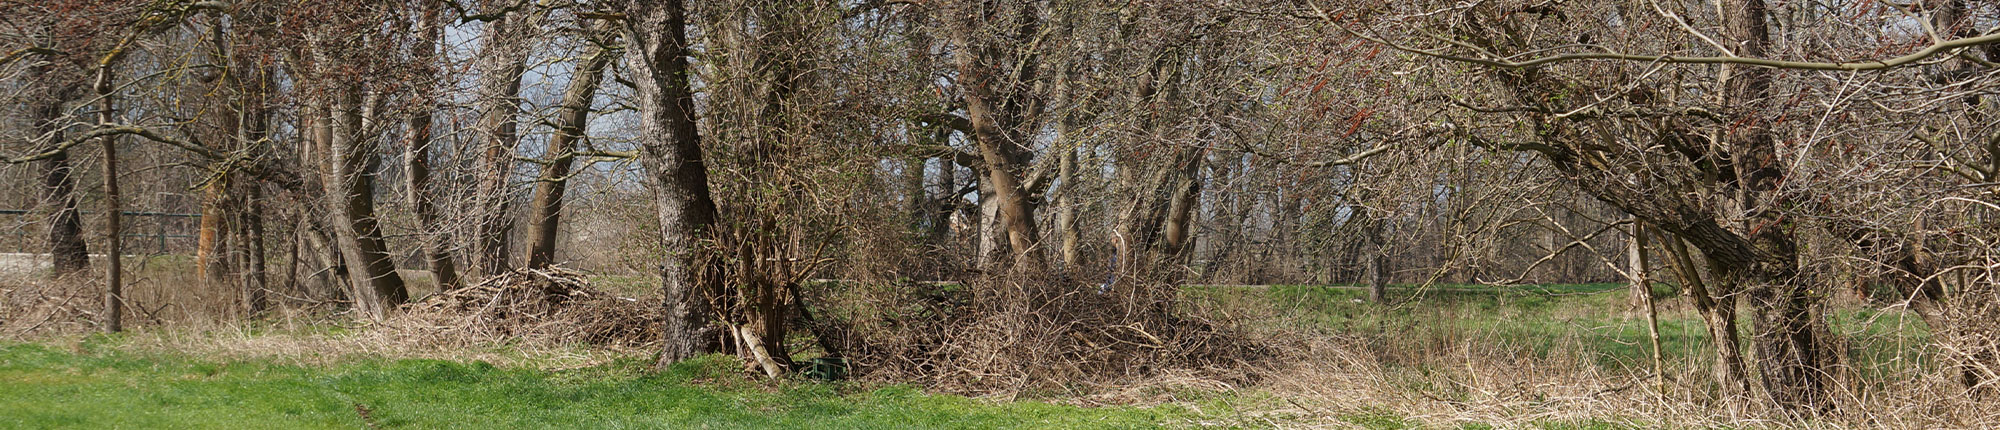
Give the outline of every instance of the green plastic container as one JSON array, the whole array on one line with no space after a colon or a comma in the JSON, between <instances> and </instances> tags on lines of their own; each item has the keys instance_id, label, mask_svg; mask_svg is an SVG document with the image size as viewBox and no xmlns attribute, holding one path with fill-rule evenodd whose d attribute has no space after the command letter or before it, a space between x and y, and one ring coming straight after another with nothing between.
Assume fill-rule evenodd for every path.
<instances>
[{"instance_id":1,"label":"green plastic container","mask_svg":"<svg viewBox=\"0 0 2000 430\"><path fill-rule=\"evenodd\" d=\"M848 376L849 367L846 359L838 357L824 357L813 359L805 372L805 376L814 380L828 382L845 380Z\"/></svg>"}]
</instances>

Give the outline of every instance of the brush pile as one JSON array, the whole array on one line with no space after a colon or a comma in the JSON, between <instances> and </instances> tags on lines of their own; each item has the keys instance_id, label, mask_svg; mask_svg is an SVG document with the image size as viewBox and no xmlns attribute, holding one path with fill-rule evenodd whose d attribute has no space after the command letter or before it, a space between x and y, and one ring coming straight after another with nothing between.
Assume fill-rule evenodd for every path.
<instances>
[{"instance_id":1,"label":"brush pile","mask_svg":"<svg viewBox=\"0 0 2000 430\"><path fill-rule=\"evenodd\" d=\"M591 287L583 274L556 267L545 269L519 269L489 278L477 284L437 293L411 304L388 326L441 340L467 344L514 340L542 343L579 343L597 346L641 348L653 346L659 341L662 316L655 301L622 297Z\"/></svg>"},{"instance_id":2,"label":"brush pile","mask_svg":"<svg viewBox=\"0 0 2000 430\"><path fill-rule=\"evenodd\" d=\"M892 296L866 308L884 310L879 314L854 315L849 322L862 342L851 352L871 378L899 381L920 381L928 387L950 392L985 394L1113 391L1134 385L1168 381L1198 385L1228 386L1255 381L1257 363L1271 355L1265 345L1228 323L1208 319L1199 312L1190 312L1169 288L1158 285L1129 285L1108 289L1048 279L1000 279L950 291L907 286L895 290L916 293L897 300Z\"/></svg>"}]
</instances>

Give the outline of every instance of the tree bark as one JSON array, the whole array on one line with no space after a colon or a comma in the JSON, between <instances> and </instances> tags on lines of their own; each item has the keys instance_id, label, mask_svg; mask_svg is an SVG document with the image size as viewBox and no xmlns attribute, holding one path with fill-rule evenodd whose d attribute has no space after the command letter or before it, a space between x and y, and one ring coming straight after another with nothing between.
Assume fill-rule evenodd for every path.
<instances>
[{"instance_id":1,"label":"tree bark","mask_svg":"<svg viewBox=\"0 0 2000 430\"><path fill-rule=\"evenodd\" d=\"M49 217L47 247L52 259L52 278L60 278L87 271L89 263L86 244L82 236L81 220L76 193L76 181L68 150L61 150L39 163L39 171L42 181L40 196L42 204L55 206ZM63 142L63 127L57 122L62 115L63 104L72 98L75 86L47 82L50 65L40 65L29 69L26 79L40 94L31 94L35 99L29 113L29 128L38 136L45 136L48 142Z\"/></svg>"},{"instance_id":2,"label":"tree bark","mask_svg":"<svg viewBox=\"0 0 2000 430\"><path fill-rule=\"evenodd\" d=\"M479 128L485 140L480 162L481 167L477 191L477 218L474 250L476 275L483 278L500 274L508 270L511 263L510 235L514 220L508 216L510 209L510 182L520 139L516 117L520 114L519 90L526 65L533 26L540 13L511 12L488 24L481 47L479 63Z\"/></svg>"},{"instance_id":3,"label":"tree bark","mask_svg":"<svg viewBox=\"0 0 2000 430\"><path fill-rule=\"evenodd\" d=\"M1004 234L1012 259L1010 269L1017 273L1040 273L1044 263L1034 214L1037 206L1024 187L1023 179L1032 156L1027 135L1031 127L1026 99L1031 89L1020 87L1032 80L1039 69L1038 58L1033 52L1005 55L1001 44L973 33L999 13L994 4L982 4L977 9L963 14L968 21L956 36L958 47L955 57L959 78L956 84L962 96L982 166L982 204L991 199L995 233ZM1026 2L1025 9L1014 14L1017 34L1033 35L1039 26L1039 2Z\"/></svg>"},{"instance_id":4,"label":"tree bark","mask_svg":"<svg viewBox=\"0 0 2000 430\"><path fill-rule=\"evenodd\" d=\"M238 276L232 273L237 241L230 234L239 228L232 222L242 210L233 194L236 190L233 170L226 167L216 171L201 186L200 218L198 224L195 263L196 278L201 280L211 290L227 291L244 287L237 284ZM209 149L218 153L235 153L245 141L238 140L244 136L245 104L248 98L240 74L254 73L243 69L244 64L234 56L235 48L220 21L208 26L209 42L214 50L211 55L228 61L232 71L223 75L224 84L234 92L229 108L209 111L215 117L220 133L204 142Z\"/></svg>"},{"instance_id":5,"label":"tree bark","mask_svg":"<svg viewBox=\"0 0 2000 430\"><path fill-rule=\"evenodd\" d=\"M419 29L421 35L414 54L419 88L412 114L406 124L407 139L404 156L407 200L411 205L426 239L423 246L424 258L439 291L456 288L460 283L447 228L440 219L437 210L437 200L431 189L432 177L431 159L434 130L435 82L439 65L438 44L441 37L441 26L432 15L437 11L427 3L426 15Z\"/></svg>"},{"instance_id":6,"label":"tree bark","mask_svg":"<svg viewBox=\"0 0 2000 430\"><path fill-rule=\"evenodd\" d=\"M975 266L978 270L988 273L1001 273L1006 265L1002 263L1007 260L1007 242L1003 239L1004 229L1000 226L999 201L995 196L998 191L993 188L992 183L985 172L987 167L983 165L973 171L973 178L978 195L976 218L974 224L976 228Z\"/></svg>"},{"instance_id":7,"label":"tree bark","mask_svg":"<svg viewBox=\"0 0 2000 430\"><path fill-rule=\"evenodd\" d=\"M408 293L382 238L374 210L374 173L379 163L379 156L363 134L366 129L362 110L368 102L360 93L361 89L349 87L339 89L329 109L325 109L328 141L328 196L336 217L334 227L340 250L349 264L353 297L356 308L369 318L379 320L387 317L390 311L407 301Z\"/></svg>"},{"instance_id":8,"label":"tree bark","mask_svg":"<svg viewBox=\"0 0 2000 430\"><path fill-rule=\"evenodd\" d=\"M709 190L696 122L690 72L687 59L686 12L683 0L627 0L620 5L626 15L623 31L626 44L624 57L640 113L641 139L640 159L653 189L663 250L660 267L665 309L665 338L659 358L660 366L715 351L717 345L709 334L713 315L707 300L718 292L719 287L705 269L701 242L716 222L717 210Z\"/></svg>"},{"instance_id":9,"label":"tree bark","mask_svg":"<svg viewBox=\"0 0 2000 430\"><path fill-rule=\"evenodd\" d=\"M1367 284L1370 303L1381 304L1386 303L1386 291L1387 253L1383 236L1387 221L1383 220L1373 219L1366 208L1356 210L1356 219L1369 224L1364 229L1365 242L1360 258L1364 259L1364 274Z\"/></svg>"},{"instance_id":10,"label":"tree bark","mask_svg":"<svg viewBox=\"0 0 2000 430\"><path fill-rule=\"evenodd\" d=\"M1207 158L1198 151L1190 150L1191 156L1184 159L1176 181L1168 197L1167 215L1161 228L1164 238L1164 245L1161 249L1161 259L1173 264L1182 263L1194 247L1193 226L1193 209L1198 206L1202 182L1200 176L1201 164Z\"/></svg>"},{"instance_id":11,"label":"tree bark","mask_svg":"<svg viewBox=\"0 0 2000 430\"><path fill-rule=\"evenodd\" d=\"M59 278L83 272L89 267L87 246L82 236L81 218L75 193L74 169L69 160L68 151L62 151L41 162L43 182L43 201L55 204L56 208L50 219L47 241L52 260L52 277Z\"/></svg>"},{"instance_id":12,"label":"tree bark","mask_svg":"<svg viewBox=\"0 0 2000 430\"><path fill-rule=\"evenodd\" d=\"M302 160L309 164L300 168L311 173L302 175L305 189L318 191L321 196L301 200L310 206L300 212L298 226L300 234L305 238L305 247L321 268L312 276L318 279L319 293L339 304L343 310L357 306L351 294L356 288L344 250L339 244L345 243L333 227L341 223L340 216L335 213L338 207L329 196L336 195L335 188L339 182L329 181L333 177L331 148L332 132L323 104L315 100L299 105L299 141Z\"/></svg>"},{"instance_id":13,"label":"tree bark","mask_svg":"<svg viewBox=\"0 0 2000 430\"><path fill-rule=\"evenodd\" d=\"M1744 232L1762 259L1741 274L1753 304L1756 324L1753 340L1756 346L1760 379L1775 404L1795 412L1817 412L1829 405L1826 390L1831 374L1819 335L1825 332L1815 311L1815 297L1799 279L1797 249L1788 220L1781 211L1788 206L1780 187L1787 173L1779 160L1770 118L1763 118L1758 107L1768 105L1774 71L1769 68L1725 66L1724 89L1732 109L1745 119L1745 126L1735 128L1729 144L1737 149L1737 176L1743 183ZM1724 33L1736 42L1736 55L1752 58L1765 58L1770 42L1766 20L1768 11L1762 0L1732 0L1724 4Z\"/></svg>"},{"instance_id":14,"label":"tree bark","mask_svg":"<svg viewBox=\"0 0 2000 430\"><path fill-rule=\"evenodd\" d=\"M1701 275L1707 266L1698 264L1696 257L1678 236L1662 235L1662 247L1681 282L1683 294L1689 297L1708 332L1715 358L1712 371L1724 397L1733 403L1749 392L1735 316L1737 301L1733 284L1721 283L1711 288Z\"/></svg>"},{"instance_id":15,"label":"tree bark","mask_svg":"<svg viewBox=\"0 0 2000 430\"><path fill-rule=\"evenodd\" d=\"M238 235L243 244L244 255L239 261L243 271L239 274L246 314L253 316L264 313L269 307L269 291L267 271L265 221L261 211L268 209L264 204L259 184L246 184L245 191L244 211L238 224L241 230Z\"/></svg>"},{"instance_id":16,"label":"tree bark","mask_svg":"<svg viewBox=\"0 0 2000 430\"><path fill-rule=\"evenodd\" d=\"M111 333L121 332L123 327L122 240L121 218L123 210L119 186L117 160L117 136L109 135L101 138L103 157L104 200L106 221L106 290L103 331ZM111 62L117 55L108 55L99 63L94 87L98 100L98 122L101 127L115 123Z\"/></svg>"},{"instance_id":17,"label":"tree bark","mask_svg":"<svg viewBox=\"0 0 2000 430\"><path fill-rule=\"evenodd\" d=\"M350 294L354 283L341 249L333 244L338 240L319 226L332 225L333 221L332 217L324 217L314 221L309 217L302 217L300 234L304 237L305 246L320 268L315 274L319 290L317 296L323 297L336 303L344 303L346 308L352 308L354 301Z\"/></svg>"},{"instance_id":18,"label":"tree bark","mask_svg":"<svg viewBox=\"0 0 2000 430\"><path fill-rule=\"evenodd\" d=\"M228 256L231 225L227 222L238 209L232 207L230 191L232 181L225 172L208 183L202 188L201 215L198 225L196 256L195 260L196 278L201 280L211 289L227 290L233 283Z\"/></svg>"},{"instance_id":19,"label":"tree bark","mask_svg":"<svg viewBox=\"0 0 2000 430\"><path fill-rule=\"evenodd\" d=\"M532 231L527 266L531 268L544 268L554 263L566 187L575 158L577 143L584 138L591 106L605 69L611 61L613 53L607 52L599 45L594 44L572 72L572 79L562 99L556 121L556 134L552 137L545 157L547 162L536 185L531 203Z\"/></svg>"},{"instance_id":20,"label":"tree bark","mask_svg":"<svg viewBox=\"0 0 2000 430\"><path fill-rule=\"evenodd\" d=\"M263 184L251 180L238 182L242 212L237 222L244 255L239 261L240 273L245 309L248 315L256 315L268 310L269 283L267 272L267 257L264 210L268 209L263 196ZM256 153L265 153L269 151L270 110L267 106L269 92L273 86L271 68L258 63L244 54L235 59L235 67L248 75L238 83L236 142ZM261 33L252 32L251 36L255 42L263 42Z\"/></svg>"},{"instance_id":21,"label":"tree bark","mask_svg":"<svg viewBox=\"0 0 2000 430\"><path fill-rule=\"evenodd\" d=\"M1079 207L1087 198L1081 195L1080 185L1076 172L1077 148L1059 148L1061 158L1058 167L1058 183L1061 188L1056 202L1057 210L1054 222L1057 230L1056 236L1059 241L1059 257L1064 271L1074 273L1078 268L1080 256L1080 236L1078 217ZM1073 131L1073 127L1065 126L1059 132L1063 139L1073 141L1068 133Z\"/></svg>"},{"instance_id":22,"label":"tree bark","mask_svg":"<svg viewBox=\"0 0 2000 430\"><path fill-rule=\"evenodd\" d=\"M1627 273L1632 293L1638 300L1638 305L1643 307L1648 327L1648 338L1654 369L1655 391L1664 395L1666 383L1664 361L1661 349L1656 306L1651 292L1650 269L1646 248L1648 243L1648 234L1642 222L1635 217L1628 217L1629 225L1629 239L1627 250Z\"/></svg>"}]
</instances>

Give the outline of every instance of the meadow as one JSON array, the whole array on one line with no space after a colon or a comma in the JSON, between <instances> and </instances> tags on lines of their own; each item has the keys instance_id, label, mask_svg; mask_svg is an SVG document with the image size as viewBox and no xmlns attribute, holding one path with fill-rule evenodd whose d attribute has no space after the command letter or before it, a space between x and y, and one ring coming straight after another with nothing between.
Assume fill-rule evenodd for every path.
<instances>
[{"instance_id":1,"label":"meadow","mask_svg":"<svg viewBox=\"0 0 2000 430\"><path fill-rule=\"evenodd\" d=\"M970 396L880 380L817 382L800 378L762 380L743 373L734 357L711 356L655 372L644 352L502 342L454 350L414 345L376 348L362 345L394 345L369 328L266 321L205 328L155 327L133 333L15 339L0 347L0 428L206 428L236 426L300 428L1209 428L1697 428L1723 418L1685 415L1698 405L1682 402L1605 407L1621 401L1687 393L1649 393L1653 365L1645 321L1620 284L1512 286L1394 286L1387 304L1365 303L1365 291L1346 286L1188 287L1188 305L1236 322L1258 337L1301 350L1255 384L1226 386L1184 380L1140 385L1115 393ZM1895 311L1838 311L1833 325L1850 339L1850 355L1860 378L1897 378L1921 368L1924 329L1914 318ZM1674 378L1699 378L1708 367L1709 347L1700 322L1660 285L1660 343L1667 373ZM1615 399L1576 400L1560 393L1609 390Z\"/></svg>"}]
</instances>

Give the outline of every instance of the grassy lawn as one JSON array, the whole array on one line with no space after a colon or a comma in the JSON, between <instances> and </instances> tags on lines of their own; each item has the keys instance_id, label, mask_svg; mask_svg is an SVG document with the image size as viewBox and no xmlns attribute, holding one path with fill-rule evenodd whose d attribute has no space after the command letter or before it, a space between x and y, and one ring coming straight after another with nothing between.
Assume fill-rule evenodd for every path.
<instances>
[{"instance_id":1,"label":"grassy lawn","mask_svg":"<svg viewBox=\"0 0 2000 430\"><path fill-rule=\"evenodd\" d=\"M961 397L925 394L908 387L864 389L852 385L797 382L754 383L733 375L733 358L717 357L685 363L665 372L648 372L639 360L565 371L500 368L480 362L467 363L431 360L362 361L323 367L301 367L258 362L214 362L185 357L141 356L86 345L83 352L62 351L35 344L0 344L0 428L790 428L858 429L1007 428L1061 429L1148 428L1185 420L1189 413L1177 407L1133 408L1083 408L1032 402L994 403Z\"/></svg>"},{"instance_id":2,"label":"grassy lawn","mask_svg":"<svg viewBox=\"0 0 2000 430\"><path fill-rule=\"evenodd\" d=\"M1625 284L1552 284L1509 287L1453 284L1423 289L1413 285L1392 285L1388 290L1392 304L1385 306L1365 302L1366 290L1297 285L1248 290L1215 287L1193 292L1198 297L1209 297L1237 303L1258 302L1280 309L1286 322L1322 332L1378 336L1403 342L1414 339L1476 339L1486 344L1528 349L1545 358L1557 354L1591 353L1601 367L1633 369L1651 366L1648 329L1642 312L1627 307L1628 296ZM1879 364L1901 363L1920 358L1912 355L1912 346L1928 343L1928 330L1912 312L1849 308L1833 310L1828 317L1831 328L1848 342L1850 362L1867 373ZM1670 286L1658 285L1652 293L1662 310L1658 316L1661 348L1668 361L1706 366L1712 350L1704 325ZM1748 308L1738 310L1740 333L1747 349L1753 326Z\"/></svg>"},{"instance_id":3,"label":"grassy lawn","mask_svg":"<svg viewBox=\"0 0 2000 430\"><path fill-rule=\"evenodd\" d=\"M267 359L219 359L135 349L125 336L95 336L62 346L0 342L0 428L806 428L857 429L1010 428L1055 429L1327 426L1378 429L1432 428L1383 404L1332 405L1307 416L1269 411L1295 405L1255 387L1175 394L1175 403L1161 406L1084 408L1029 401L999 402L923 392L913 387L794 381L762 382L743 377L735 358L717 356L686 362L662 372L651 371L644 356L579 368L543 370L565 366L496 366L479 361L391 360L365 355L305 366ZM1521 351L1530 357L1573 359L1580 365L1641 374L1652 368L1644 318L1626 308L1627 295L1614 283L1511 288L1468 286L1390 289L1391 305L1366 304L1363 290L1311 286L1191 287L1188 296L1227 309L1269 309L1272 313L1252 324L1278 324L1287 329L1362 337L1395 375L1428 375L1437 368L1422 357L1452 345ZM1849 343L1849 357L1866 379L1908 377L1911 346L1925 343L1928 331L1907 312L1860 309L1835 311L1828 319ZM1666 289L1659 289L1661 341L1669 371L1702 372L1711 356L1703 325ZM1530 421L1528 429L1629 429L1634 424L1590 421ZM1448 428L1495 428L1474 422L1454 421ZM1429 384L1428 378L1412 377L1411 384Z\"/></svg>"}]
</instances>

